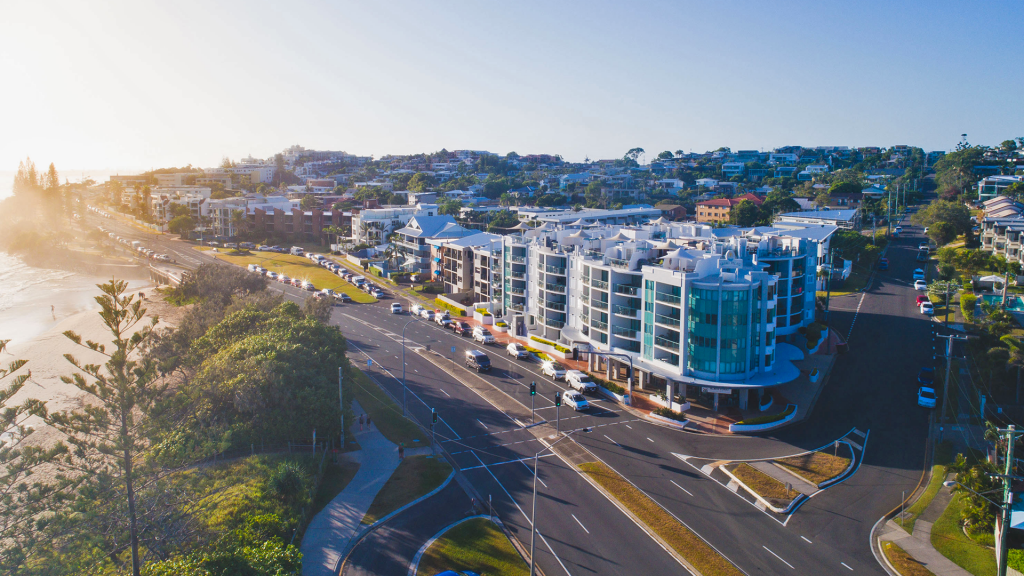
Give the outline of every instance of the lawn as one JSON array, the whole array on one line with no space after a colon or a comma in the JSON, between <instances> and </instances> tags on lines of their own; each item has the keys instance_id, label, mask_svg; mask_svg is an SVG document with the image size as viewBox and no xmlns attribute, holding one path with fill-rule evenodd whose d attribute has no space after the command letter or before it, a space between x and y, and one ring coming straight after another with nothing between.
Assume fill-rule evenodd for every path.
<instances>
[{"instance_id":1,"label":"lawn","mask_svg":"<svg viewBox=\"0 0 1024 576\"><path fill-rule=\"evenodd\" d=\"M451 467L442 457L412 456L404 459L376 496L365 516L362 520L362 524L372 524L392 512L437 488L451 474Z\"/></svg>"},{"instance_id":2,"label":"lawn","mask_svg":"<svg viewBox=\"0 0 1024 576\"><path fill-rule=\"evenodd\" d=\"M896 523L901 525L907 532L912 534L916 520L932 501L942 486L942 482L945 480L947 469L945 465L936 465L932 467L932 475L928 485L922 494L905 512L903 519L897 518Z\"/></svg>"},{"instance_id":3,"label":"lawn","mask_svg":"<svg viewBox=\"0 0 1024 576\"><path fill-rule=\"evenodd\" d=\"M237 255L217 253L217 258L242 267L252 264L257 264L267 269L292 278L298 278L312 282L317 289L330 289L348 294L354 302L365 303L374 303L378 299L360 290L350 283L304 257L268 252L250 252Z\"/></svg>"},{"instance_id":4,"label":"lawn","mask_svg":"<svg viewBox=\"0 0 1024 576\"><path fill-rule=\"evenodd\" d=\"M857 293L864 289L870 276L870 271L853 271L850 275L842 284L839 288L832 287L831 296L834 297L847 295ZM817 296L823 297L827 295L828 291L818 291Z\"/></svg>"},{"instance_id":5,"label":"lawn","mask_svg":"<svg viewBox=\"0 0 1024 576\"><path fill-rule=\"evenodd\" d=\"M345 393L352 393L353 397L369 415L373 424L387 439L396 444L404 444L406 448L412 448L429 446L429 435L418 426L414 422L403 416L401 408L361 370L353 370L355 376L347 379L344 387Z\"/></svg>"},{"instance_id":6,"label":"lawn","mask_svg":"<svg viewBox=\"0 0 1024 576\"><path fill-rule=\"evenodd\" d=\"M884 553L889 561L902 576L934 576L934 574L914 559L900 547L892 542L886 542L882 545Z\"/></svg>"},{"instance_id":7,"label":"lawn","mask_svg":"<svg viewBox=\"0 0 1024 576\"><path fill-rule=\"evenodd\" d=\"M487 518L474 518L459 524L447 532L427 549L422 557L417 570L417 576L432 576L449 569L458 572L469 571L484 575L525 576L529 575L529 566L517 552L503 532Z\"/></svg>"},{"instance_id":8,"label":"lawn","mask_svg":"<svg viewBox=\"0 0 1024 576\"><path fill-rule=\"evenodd\" d=\"M783 503L787 503L797 496L798 492L787 489L785 484L745 463L741 463L730 470L732 474L757 494L768 500Z\"/></svg>"},{"instance_id":9,"label":"lawn","mask_svg":"<svg viewBox=\"0 0 1024 576\"><path fill-rule=\"evenodd\" d=\"M743 573L718 552L616 472L600 462L591 462L580 465L580 469L610 493L704 576L741 576Z\"/></svg>"},{"instance_id":10,"label":"lawn","mask_svg":"<svg viewBox=\"0 0 1024 576\"><path fill-rule=\"evenodd\" d=\"M851 458L843 456L835 456L827 451L821 451L774 461L781 466L792 471L816 485L835 477L844 472L850 464ZM848 452L849 448L843 443L842 451Z\"/></svg>"},{"instance_id":11,"label":"lawn","mask_svg":"<svg viewBox=\"0 0 1024 576\"><path fill-rule=\"evenodd\" d=\"M989 576L996 573L996 564L994 550L971 540L963 531L960 524L961 513L963 506L963 496L958 494L953 499L947 508L932 527L931 541L936 550L961 567L976 576Z\"/></svg>"},{"instance_id":12,"label":"lawn","mask_svg":"<svg viewBox=\"0 0 1024 576\"><path fill-rule=\"evenodd\" d=\"M342 460L338 464L330 463L326 464L323 476L315 497L311 505L309 519L313 518L320 511L347 486L359 469L359 464Z\"/></svg>"}]
</instances>

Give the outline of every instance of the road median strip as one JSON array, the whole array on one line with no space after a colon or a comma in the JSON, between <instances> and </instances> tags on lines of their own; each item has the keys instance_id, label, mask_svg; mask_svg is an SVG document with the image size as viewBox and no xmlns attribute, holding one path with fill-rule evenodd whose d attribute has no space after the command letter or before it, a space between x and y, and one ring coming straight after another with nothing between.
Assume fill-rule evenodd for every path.
<instances>
[{"instance_id":1,"label":"road median strip","mask_svg":"<svg viewBox=\"0 0 1024 576\"><path fill-rule=\"evenodd\" d=\"M742 576L742 572L720 553L631 483L601 461L584 463L579 465L581 471L619 502L636 518L645 525L665 544L677 553L693 571L704 576Z\"/></svg>"}]
</instances>

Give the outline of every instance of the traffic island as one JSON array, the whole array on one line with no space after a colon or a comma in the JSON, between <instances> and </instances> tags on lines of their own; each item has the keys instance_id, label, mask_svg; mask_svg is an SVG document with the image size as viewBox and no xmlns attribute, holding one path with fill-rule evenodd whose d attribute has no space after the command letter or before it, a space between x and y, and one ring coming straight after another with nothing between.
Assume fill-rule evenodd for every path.
<instances>
[{"instance_id":1,"label":"traffic island","mask_svg":"<svg viewBox=\"0 0 1024 576\"><path fill-rule=\"evenodd\" d=\"M704 576L741 576L743 573L719 552L623 477L602 462L589 462L578 465L580 469L590 479L601 487L652 531L698 573Z\"/></svg>"},{"instance_id":2,"label":"traffic island","mask_svg":"<svg viewBox=\"0 0 1024 576\"><path fill-rule=\"evenodd\" d=\"M800 478L819 488L829 485L832 481L845 476L853 466L853 457L852 448L844 442L840 442L841 449L837 446L831 454L826 451L817 451L773 461L774 463ZM838 455L841 450L843 455Z\"/></svg>"},{"instance_id":3,"label":"traffic island","mask_svg":"<svg viewBox=\"0 0 1024 576\"><path fill-rule=\"evenodd\" d=\"M736 485L755 497L760 504L778 514L787 514L808 495L807 491L814 492L816 488L810 485L803 486L797 478L793 478L792 482L784 482L770 474L768 470L755 468L755 465L763 465L772 466L771 462L761 462L749 463L745 462L730 466L723 466L721 469ZM797 487L804 490L793 489L796 484L801 484Z\"/></svg>"}]
</instances>

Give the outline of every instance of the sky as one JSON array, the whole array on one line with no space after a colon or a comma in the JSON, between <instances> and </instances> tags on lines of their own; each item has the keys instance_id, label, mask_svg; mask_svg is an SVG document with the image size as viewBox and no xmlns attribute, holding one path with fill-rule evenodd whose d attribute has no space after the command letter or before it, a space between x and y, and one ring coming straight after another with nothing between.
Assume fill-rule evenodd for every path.
<instances>
[{"instance_id":1,"label":"sky","mask_svg":"<svg viewBox=\"0 0 1024 576\"><path fill-rule=\"evenodd\" d=\"M9 1L0 3L0 170L14 170L24 157L63 169L129 170L188 165L214 167L225 157L268 157L292 144L373 156L461 149L562 154L568 161L620 157L630 148L643 146L649 159L662 150L767 149L785 145L920 146L928 150L950 150L965 132L971 143L992 145L1024 134L1024 70L1019 32L1024 16L1023 2L900 1L822 2L688 1L660 2L324 1Z\"/></svg>"}]
</instances>

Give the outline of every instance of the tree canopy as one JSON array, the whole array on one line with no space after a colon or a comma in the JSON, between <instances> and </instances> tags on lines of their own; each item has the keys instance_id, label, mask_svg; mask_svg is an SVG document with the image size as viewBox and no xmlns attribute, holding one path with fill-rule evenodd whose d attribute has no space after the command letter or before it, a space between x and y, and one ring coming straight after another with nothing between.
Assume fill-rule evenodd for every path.
<instances>
[{"instance_id":1,"label":"tree canopy","mask_svg":"<svg viewBox=\"0 0 1024 576\"><path fill-rule=\"evenodd\" d=\"M912 222L920 226L929 227L938 222L945 222L951 225L956 235L967 233L972 228L971 215L967 207L959 202L944 200L939 199L934 201L927 206L917 211L911 218Z\"/></svg>"}]
</instances>

